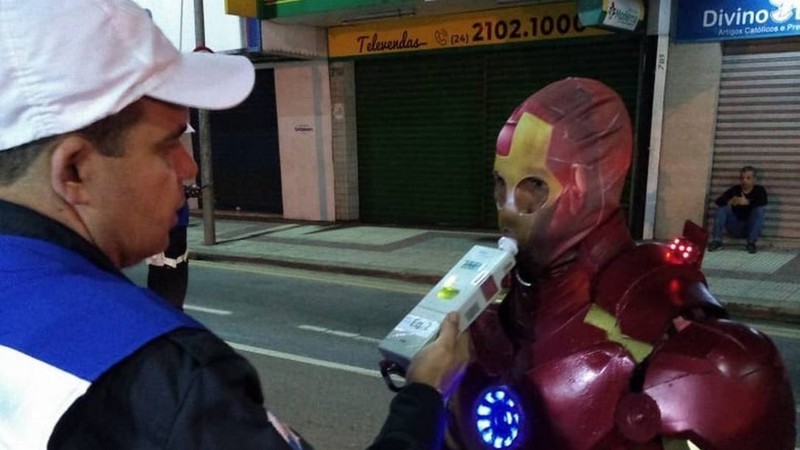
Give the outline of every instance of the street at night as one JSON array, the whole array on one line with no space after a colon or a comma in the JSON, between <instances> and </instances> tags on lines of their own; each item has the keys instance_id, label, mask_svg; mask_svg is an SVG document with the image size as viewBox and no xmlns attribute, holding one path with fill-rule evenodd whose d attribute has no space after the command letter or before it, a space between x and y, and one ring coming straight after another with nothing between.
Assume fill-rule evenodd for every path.
<instances>
[{"instance_id":1,"label":"street at night","mask_svg":"<svg viewBox=\"0 0 800 450\"><path fill-rule=\"evenodd\" d=\"M431 286L418 283L262 266L192 261L191 265L190 284L186 310L238 349L259 370L268 408L293 426L319 450L352 450L366 448L377 433L385 417L392 395L380 378L377 370L379 357L377 342L414 306ZM769 335L778 346L788 367L795 392L800 384L800 332L797 327L772 322L753 324ZM145 278L145 267L140 265L126 271L136 282L142 284Z\"/></svg>"}]
</instances>

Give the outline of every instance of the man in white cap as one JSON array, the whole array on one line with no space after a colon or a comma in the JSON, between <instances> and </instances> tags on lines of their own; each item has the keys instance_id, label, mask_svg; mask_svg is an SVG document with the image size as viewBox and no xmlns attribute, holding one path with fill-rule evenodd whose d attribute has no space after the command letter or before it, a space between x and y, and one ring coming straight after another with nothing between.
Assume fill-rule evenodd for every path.
<instances>
[{"instance_id":1,"label":"man in white cap","mask_svg":"<svg viewBox=\"0 0 800 450\"><path fill-rule=\"evenodd\" d=\"M254 80L253 66L244 58L200 53L180 54L166 39L143 10L128 0L0 0L0 357L0 448L15 450L62 449L298 449L311 448L265 409L256 371L218 337L150 291L133 285L119 270L166 248L168 233L184 200L182 180L195 177L197 167L178 140L188 125L187 107L221 109L235 106L249 94ZM388 419L372 448L438 448L443 426L442 394L452 390L468 357L466 336L458 336L456 318L448 318L438 339L411 364L408 386L393 400Z\"/></svg>"}]
</instances>

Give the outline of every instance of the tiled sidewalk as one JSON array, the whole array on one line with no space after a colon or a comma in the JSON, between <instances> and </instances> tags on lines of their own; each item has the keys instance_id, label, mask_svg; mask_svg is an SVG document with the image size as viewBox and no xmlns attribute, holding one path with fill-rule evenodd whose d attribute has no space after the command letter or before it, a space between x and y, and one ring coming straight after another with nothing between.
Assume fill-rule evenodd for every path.
<instances>
[{"instance_id":1,"label":"tiled sidewalk","mask_svg":"<svg viewBox=\"0 0 800 450\"><path fill-rule=\"evenodd\" d=\"M752 255L740 250L724 249L711 253L706 253L703 266L708 282L710 290L727 304L734 313L741 312L773 318L796 321L800 318L800 262L797 251L783 250L768 250Z\"/></svg>"},{"instance_id":2,"label":"tiled sidewalk","mask_svg":"<svg viewBox=\"0 0 800 450\"><path fill-rule=\"evenodd\" d=\"M201 219L192 218L188 233L190 256L197 259L229 260L280 265L339 272L356 272L369 275L398 278L434 284L472 246L478 244L493 246L499 236L490 233L435 230L342 224L294 223L284 221L264 222L216 219L217 245L203 246L203 228ZM733 246L712 253L706 252L703 267L711 291L736 315L800 322L800 251L764 249L753 255Z\"/></svg>"}]
</instances>

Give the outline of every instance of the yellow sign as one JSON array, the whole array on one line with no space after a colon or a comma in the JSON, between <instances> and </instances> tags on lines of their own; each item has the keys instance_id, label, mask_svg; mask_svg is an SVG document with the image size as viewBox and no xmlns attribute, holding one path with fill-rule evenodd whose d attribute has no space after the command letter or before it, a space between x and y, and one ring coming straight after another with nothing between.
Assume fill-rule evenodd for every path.
<instances>
[{"instance_id":1,"label":"yellow sign","mask_svg":"<svg viewBox=\"0 0 800 450\"><path fill-rule=\"evenodd\" d=\"M412 19L385 19L359 25L343 26L330 28L328 34L329 58L432 50L512 43L608 34L607 31L583 27L579 21L575 2L521 7L489 10L455 15L431 16Z\"/></svg>"},{"instance_id":2,"label":"yellow sign","mask_svg":"<svg viewBox=\"0 0 800 450\"><path fill-rule=\"evenodd\" d=\"M226 14L236 15L243 17L258 17L258 6L257 2L250 0L225 0L225 10Z\"/></svg>"}]
</instances>

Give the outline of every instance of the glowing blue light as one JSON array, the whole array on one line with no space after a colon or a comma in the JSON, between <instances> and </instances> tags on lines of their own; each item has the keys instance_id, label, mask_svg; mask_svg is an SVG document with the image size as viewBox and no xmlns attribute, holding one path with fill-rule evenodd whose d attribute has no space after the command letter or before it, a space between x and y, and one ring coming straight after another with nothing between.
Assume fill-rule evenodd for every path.
<instances>
[{"instance_id":1,"label":"glowing blue light","mask_svg":"<svg viewBox=\"0 0 800 450\"><path fill-rule=\"evenodd\" d=\"M488 448L501 450L511 448L517 444L523 424L524 416L517 395L507 386L495 386L487 389L479 395L474 410L476 427L482 441Z\"/></svg>"}]
</instances>

